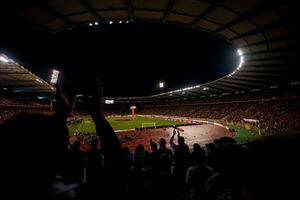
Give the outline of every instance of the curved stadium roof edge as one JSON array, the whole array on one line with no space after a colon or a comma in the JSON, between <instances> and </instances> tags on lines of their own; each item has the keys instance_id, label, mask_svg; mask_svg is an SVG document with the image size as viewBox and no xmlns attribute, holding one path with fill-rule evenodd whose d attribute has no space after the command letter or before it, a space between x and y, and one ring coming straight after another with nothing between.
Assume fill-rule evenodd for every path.
<instances>
[{"instance_id":1,"label":"curved stadium roof edge","mask_svg":"<svg viewBox=\"0 0 300 200\"><path fill-rule=\"evenodd\" d=\"M40 93L52 93L55 91L54 87L41 78L34 74L30 71L11 59L9 59L6 55L2 54L0 54L0 88L8 92L12 92L19 93L17 92L25 93L23 92Z\"/></svg>"},{"instance_id":2,"label":"curved stadium roof edge","mask_svg":"<svg viewBox=\"0 0 300 200\"><path fill-rule=\"evenodd\" d=\"M97 22L101 25L122 21L131 23L135 21L150 21L176 24L208 32L231 43L243 52L243 66L231 74L211 82L199 85L185 90L183 89L145 97L137 97L132 99L184 97L189 96L214 95L265 88L275 85L282 85L297 81L300 79L296 69L300 62L298 54L300 42L298 38L299 30L298 14L291 2L279 0L249 0L241 2L240 0L162 0L158 1L146 0L109 0L105 1L89 0L75 0L71 1L61 0L46 0L42 2L29 1L25 4L16 5L20 19L25 20L28 24L43 30L53 33L84 26L89 26L89 23ZM115 99L126 99L126 97L121 98L113 97Z\"/></svg>"}]
</instances>

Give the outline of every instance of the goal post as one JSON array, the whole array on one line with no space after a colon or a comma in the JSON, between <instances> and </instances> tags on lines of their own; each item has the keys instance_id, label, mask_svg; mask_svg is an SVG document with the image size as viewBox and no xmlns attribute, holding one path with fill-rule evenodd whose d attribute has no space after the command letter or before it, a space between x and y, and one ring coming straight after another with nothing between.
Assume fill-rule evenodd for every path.
<instances>
[{"instance_id":1,"label":"goal post","mask_svg":"<svg viewBox=\"0 0 300 200\"><path fill-rule=\"evenodd\" d=\"M156 123L154 122L150 122L146 123L142 123L142 128L148 128L152 127L156 128Z\"/></svg>"}]
</instances>

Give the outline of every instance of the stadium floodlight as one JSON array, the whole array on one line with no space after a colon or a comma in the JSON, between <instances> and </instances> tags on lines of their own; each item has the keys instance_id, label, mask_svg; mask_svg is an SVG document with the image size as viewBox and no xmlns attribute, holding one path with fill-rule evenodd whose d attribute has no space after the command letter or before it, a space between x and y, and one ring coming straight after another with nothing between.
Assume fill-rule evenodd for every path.
<instances>
[{"instance_id":1,"label":"stadium floodlight","mask_svg":"<svg viewBox=\"0 0 300 200\"><path fill-rule=\"evenodd\" d=\"M105 100L105 104L114 104L114 100L112 99L110 100Z\"/></svg>"},{"instance_id":2,"label":"stadium floodlight","mask_svg":"<svg viewBox=\"0 0 300 200\"><path fill-rule=\"evenodd\" d=\"M89 23L89 26L93 26L93 23Z\"/></svg>"},{"instance_id":3,"label":"stadium floodlight","mask_svg":"<svg viewBox=\"0 0 300 200\"><path fill-rule=\"evenodd\" d=\"M159 84L159 88L164 88L164 82L160 82Z\"/></svg>"},{"instance_id":4,"label":"stadium floodlight","mask_svg":"<svg viewBox=\"0 0 300 200\"><path fill-rule=\"evenodd\" d=\"M110 25L114 23L113 22L111 19L109 22Z\"/></svg>"},{"instance_id":5,"label":"stadium floodlight","mask_svg":"<svg viewBox=\"0 0 300 200\"><path fill-rule=\"evenodd\" d=\"M96 21L95 23L94 21L94 25L96 25L96 26L100 24Z\"/></svg>"},{"instance_id":6,"label":"stadium floodlight","mask_svg":"<svg viewBox=\"0 0 300 200\"><path fill-rule=\"evenodd\" d=\"M36 81L40 83L43 83L40 79L36 78Z\"/></svg>"},{"instance_id":7,"label":"stadium floodlight","mask_svg":"<svg viewBox=\"0 0 300 200\"><path fill-rule=\"evenodd\" d=\"M119 21L119 24L122 24L123 22L124 21Z\"/></svg>"},{"instance_id":8,"label":"stadium floodlight","mask_svg":"<svg viewBox=\"0 0 300 200\"><path fill-rule=\"evenodd\" d=\"M5 62L5 63L10 62L8 61L10 60L5 57L1 55L0 56L0 61Z\"/></svg>"},{"instance_id":9,"label":"stadium floodlight","mask_svg":"<svg viewBox=\"0 0 300 200\"><path fill-rule=\"evenodd\" d=\"M56 84L58 79L59 73L61 73L57 70L54 70L53 69L51 78L50 83L52 84Z\"/></svg>"},{"instance_id":10,"label":"stadium floodlight","mask_svg":"<svg viewBox=\"0 0 300 200\"><path fill-rule=\"evenodd\" d=\"M243 52L239 49L238 48L237 52L239 56L242 56L243 54Z\"/></svg>"}]
</instances>

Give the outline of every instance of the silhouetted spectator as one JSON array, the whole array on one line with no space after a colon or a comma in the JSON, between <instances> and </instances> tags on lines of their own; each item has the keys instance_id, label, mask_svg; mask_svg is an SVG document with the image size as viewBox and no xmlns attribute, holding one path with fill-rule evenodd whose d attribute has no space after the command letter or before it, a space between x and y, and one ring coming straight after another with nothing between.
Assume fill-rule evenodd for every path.
<instances>
[{"instance_id":1,"label":"silhouetted spectator","mask_svg":"<svg viewBox=\"0 0 300 200\"><path fill-rule=\"evenodd\" d=\"M211 168L206 165L206 157L204 149L201 148L200 145L194 144L195 149L194 150L191 154L191 158L192 164L188 169L186 175L186 184L188 193L188 198L192 200L203 199L207 199L207 195L205 187L205 184L209 177L212 175L213 171Z\"/></svg>"},{"instance_id":2,"label":"silhouetted spectator","mask_svg":"<svg viewBox=\"0 0 300 200\"><path fill-rule=\"evenodd\" d=\"M216 152L216 173L209 178L206 184L206 188L208 195L208 199L214 200L221 199L241 199L243 194L244 188L244 175L245 163L244 161L245 157L245 153L244 149L240 146L235 144L226 144L219 147Z\"/></svg>"}]
</instances>

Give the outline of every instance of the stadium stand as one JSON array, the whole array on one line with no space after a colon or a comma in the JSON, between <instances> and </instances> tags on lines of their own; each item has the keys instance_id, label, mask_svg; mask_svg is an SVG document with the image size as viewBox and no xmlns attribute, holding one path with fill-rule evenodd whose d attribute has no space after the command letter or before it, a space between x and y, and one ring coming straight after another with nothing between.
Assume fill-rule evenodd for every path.
<instances>
[{"instance_id":1,"label":"stadium stand","mask_svg":"<svg viewBox=\"0 0 300 200\"><path fill-rule=\"evenodd\" d=\"M18 199L139 199L147 200L158 199L190 200L203 199L213 200L224 199L260 200L265 199L297 199L300 166L298 161L300 144L299 136L285 138L285 135L267 137L261 140L240 146L231 138L221 138L202 147L196 143L192 149L187 149L183 140L176 130L169 142L162 138L159 142L148 141L152 151L146 151L144 145L137 145L135 151L131 153L127 147L122 149L120 141L105 119L98 98L88 102L87 112L92 117L97 129L97 136L80 136L76 136L69 141L66 124L67 118L71 111L70 102L65 102L58 94L56 112L51 112L49 107L31 100L1 95L21 83L31 91L54 93L51 86L13 63L11 68L1 61L0 69L4 70L16 68L21 71L13 75L12 80L7 78L10 71L0 71L1 94L0 103L1 162L1 198ZM197 1L191 0L163 1L107 1L79 0L69 1L55 0L41 2L31 1L22 4L16 11L19 15L42 29L53 33L78 26L96 20L103 24L108 23L107 19L116 20L158 21L178 24L210 32L230 42L243 51L245 63L242 68L215 81L195 87L144 97L114 98L116 105L105 105L104 110L107 115L128 114L129 106L136 105L139 113L148 114L182 116L239 122L244 118L258 118L263 129L282 133L289 128L299 129L299 75L296 71L299 63L299 47L297 15L292 12L293 5L291 1L265 0L238 1L234 0ZM80 149L88 141L91 148L84 152ZM26 73L26 80L19 79L22 72ZM48 111L50 115L40 114ZM34 87L24 84L33 83ZM24 111L31 113L17 114ZM166 145L171 144L172 150ZM45 89L35 89L40 86Z\"/></svg>"}]
</instances>

